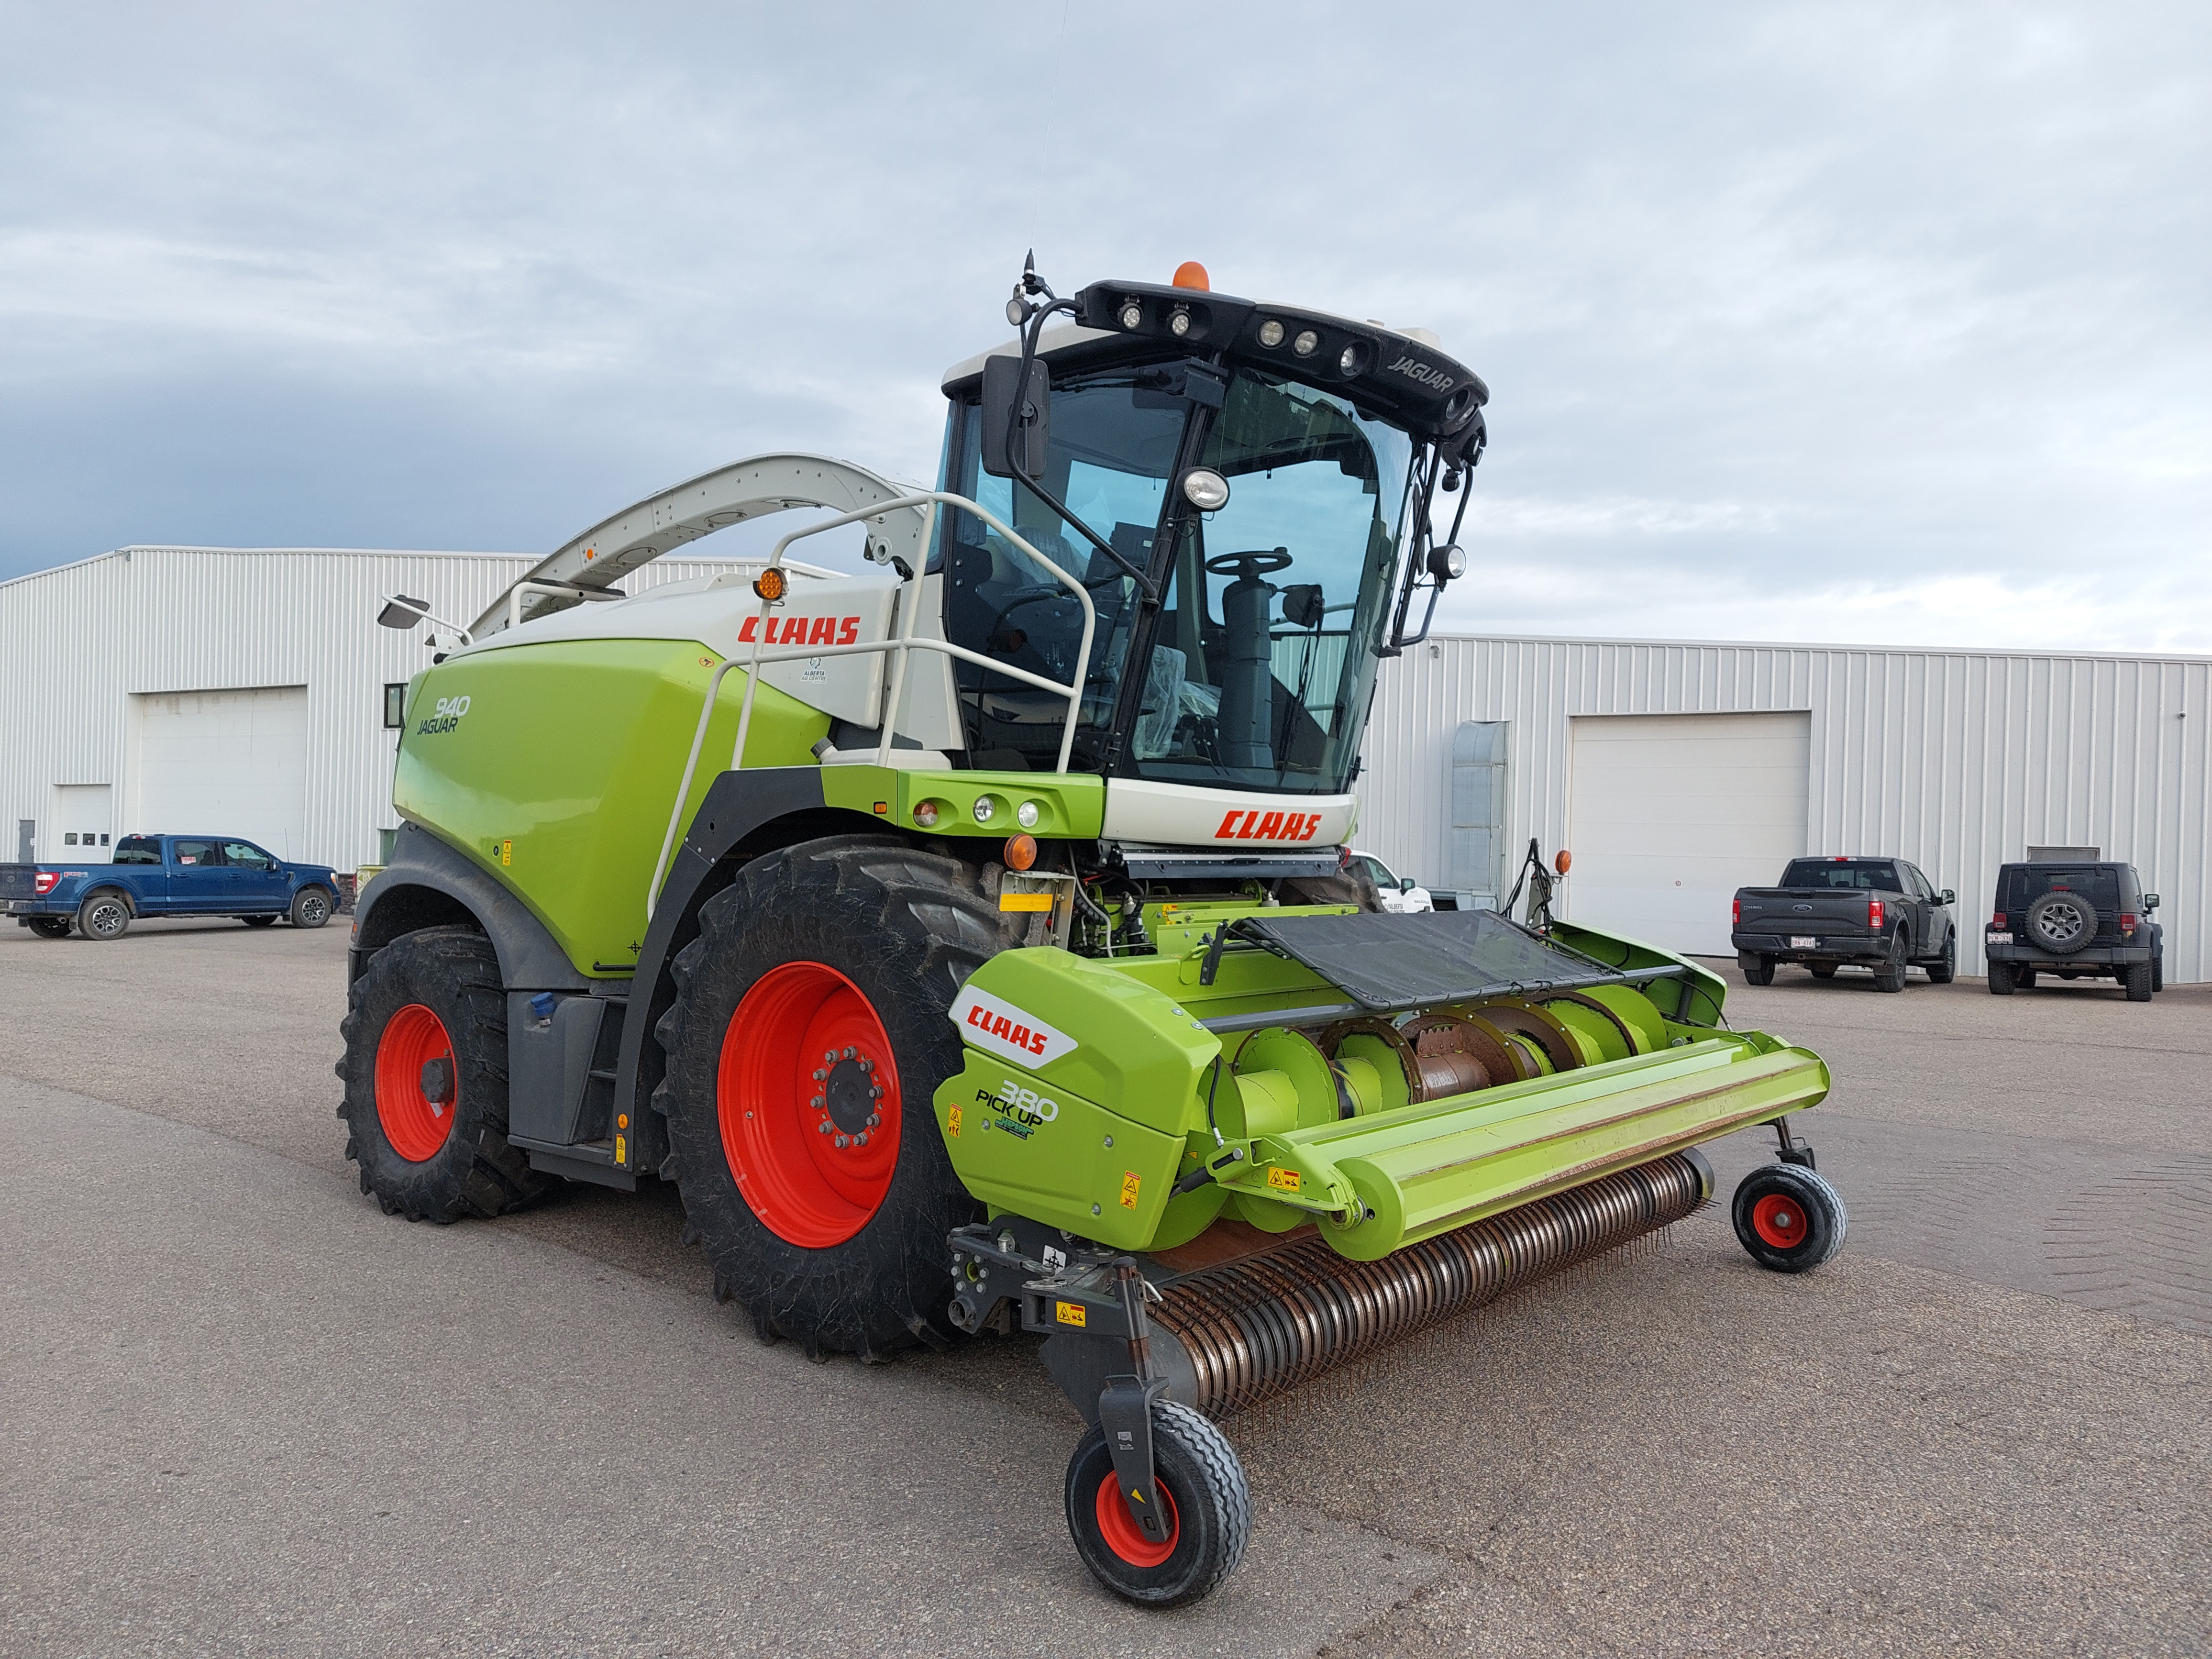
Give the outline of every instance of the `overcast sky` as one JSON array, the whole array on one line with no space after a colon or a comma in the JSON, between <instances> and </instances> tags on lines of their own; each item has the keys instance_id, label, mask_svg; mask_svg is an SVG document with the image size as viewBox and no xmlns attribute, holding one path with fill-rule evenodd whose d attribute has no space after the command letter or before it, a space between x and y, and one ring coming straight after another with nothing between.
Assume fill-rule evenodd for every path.
<instances>
[{"instance_id":1,"label":"overcast sky","mask_svg":"<svg viewBox=\"0 0 2212 1659\"><path fill-rule=\"evenodd\" d=\"M29 5L0 5L0 578L137 542L544 550L652 489L757 450L820 448L907 478L934 473L944 367L1006 335L1000 308L1026 249L1063 293L1108 275L1164 281L1182 258L1204 260L1220 289L1432 328L1491 385L1491 452L1474 479L1470 575L1447 600L1455 629L1613 635L2212 651L2212 74L2204 5L1295 5L476 6Z\"/></svg>"}]
</instances>

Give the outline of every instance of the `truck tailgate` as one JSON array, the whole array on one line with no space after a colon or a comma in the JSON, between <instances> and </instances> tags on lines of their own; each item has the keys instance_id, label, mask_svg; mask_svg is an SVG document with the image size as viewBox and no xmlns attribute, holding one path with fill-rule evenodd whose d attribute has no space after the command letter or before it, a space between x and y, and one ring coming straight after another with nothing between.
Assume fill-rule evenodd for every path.
<instances>
[{"instance_id":1,"label":"truck tailgate","mask_svg":"<svg viewBox=\"0 0 2212 1659\"><path fill-rule=\"evenodd\" d=\"M25 864L0 864L0 901L32 898L35 896L33 880L37 866Z\"/></svg>"},{"instance_id":2,"label":"truck tailgate","mask_svg":"<svg viewBox=\"0 0 2212 1659\"><path fill-rule=\"evenodd\" d=\"M1862 892L1808 888L1798 889L1742 890L1737 894L1737 932L1813 938L1847 945L1851 941L1864 942L1878 935L1869 925L1869 899L1883 896Z\"/></svg>"}]
</instances>

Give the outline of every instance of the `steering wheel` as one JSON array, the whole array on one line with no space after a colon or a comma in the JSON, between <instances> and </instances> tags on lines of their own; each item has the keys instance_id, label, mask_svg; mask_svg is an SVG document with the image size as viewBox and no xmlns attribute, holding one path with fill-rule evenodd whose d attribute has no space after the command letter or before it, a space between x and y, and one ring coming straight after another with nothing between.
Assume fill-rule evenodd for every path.
<instances>
[{"instance_id":1,"label":"steering wheel","mask_svg":"<svg viewBox=\"0 0 2212 1659\"><path fill-rule=\"evenodd\" d=\"M1286 549L1279 548L1268 550L1255 550L1218 555L1206 560L1205 568L1208 573L1248 576L1270 574L1289 567L1294 560Z\"/></svg>"}]
</instances>

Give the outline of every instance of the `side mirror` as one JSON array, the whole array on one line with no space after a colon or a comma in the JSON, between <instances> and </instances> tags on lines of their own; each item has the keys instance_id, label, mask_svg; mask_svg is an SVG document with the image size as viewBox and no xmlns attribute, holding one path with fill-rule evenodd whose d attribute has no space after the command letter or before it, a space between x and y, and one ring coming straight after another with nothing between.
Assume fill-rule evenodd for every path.
<instances>
[{"instance_id":1,"label":"side mirror","mask_svg":"<svg viewBox=\"0 0 2212 1659\"><path fill-rule=\"evenodd\" d=\"M1417 883L1413 878L1407 877L1401 879L1400 889L1401 892L1410 892L1416 887Z\"/></svg>"},{"instance_id":2,"label":"side mirror","mask_svg":"<svg viewBox=\"0 0 2212 1659\"><path fill-rule=\"evenodd\" d=\"M1954 890L1946 888L1940 890L1940 903L1948 906L1956 902L1956 895Z\"/></svg>"},{"instance_id":3,"label":"side mirror","mask_svg":"<svg viewBox=\"0 0 2212 1659\"><path fill-rule=\"evenodd\" d=\"M410 630L428 615L427 603L400 593L389 599L376 618L380 625L398 630Z\"/></svg>"},{"instance_id":4,"label":"side mirror","mask_svg":"<svg viewBox=\"0 0 2212 1659\"><path fill-rule=\"evenodd\" d=\"M2160 898L2156 893L2144 894L2142 900L2143 910L2147 913L2154 911L2159 907Z\"/></svg>"},{"instance_id":5,"label":"side mirror","mask_svg":"<svg viewBox=\"0 0 2212 1659\"><path fill-rule=\"evenodd\" d=\"M1040 477L1044 471L1048 438L1049 373L1044 362L1032 362L1024 386L1019 357L1001 355L990 356L985 362L978 417L981 422L979 448L981 469L990 476ZM1009 454L1010 431L1014 438L1014 450Z\"/></svg>"}]
</instances>

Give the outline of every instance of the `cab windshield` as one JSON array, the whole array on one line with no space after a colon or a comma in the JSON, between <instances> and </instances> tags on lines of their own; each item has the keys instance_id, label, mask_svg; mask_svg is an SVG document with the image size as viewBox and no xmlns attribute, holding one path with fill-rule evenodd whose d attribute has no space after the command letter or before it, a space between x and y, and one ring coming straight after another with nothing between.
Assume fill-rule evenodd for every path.
<instances>
[{"instance_id":1,"label":"cab windshield","mask_svg":"<svg viewBox=\"0 0 2212 1659\"><path fill-rule=\"evenodd\" d=\"M947 487L988 507L1090 592L1097 618L1072 765L1096 770L1117 750L1121 773L1168 781L1320 794L1348 787L1371 690L1380 633L1389 621L1413 450L1408 435L1334 393L1251 369L1235 368L1226 384L1154 368L1091 375L1053 390L1045 486L1127 564L1149 574L1161 600L1145 605L1137 582L1026 488L981 472L972 404L949 457ZM1033 672L1066 682L1079 649L1082 608L1055 576L969 514L952 514L941 550L948 639ZM1066 700L969 664L957 672L971 766L1045 769L1054 764ZM1187 507L1170 485L1185 465L1211 467L1231 482L1228 503L1209 514Z\"/></svg>"}]
</instances>

